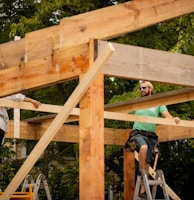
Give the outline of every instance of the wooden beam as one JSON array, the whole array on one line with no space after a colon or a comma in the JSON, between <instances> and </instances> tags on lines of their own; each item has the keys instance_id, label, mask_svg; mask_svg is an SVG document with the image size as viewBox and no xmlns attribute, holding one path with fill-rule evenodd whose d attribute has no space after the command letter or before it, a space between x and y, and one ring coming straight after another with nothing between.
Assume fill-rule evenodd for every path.
<instances>
[{"instance_id":1,"label":"wooden beam","mask_svg":"<svg viewBox=\"0 0 194 200\"><path fill-rule=\"evenodd\" d=\"M154 81L179 85L194 86L192 65L190 64L194 62L194 56L173 53L145 48L113 43L116 48L116 53L104 67L102 71L105 75L129 79L144 79ZM33 88L36 88L74 78L78 77L78 75L87 71L89 59L89 53L88 44L80 44L80 45L55 49L44 57L24 62L17 66L2 70L0 70L0 74L2 78L0 82L1 96ZM103 42L101 41L98 46L102 48L107 42ZM184 81L181 77L187 77ZM44 51L44 53L48 51ZM156 75L160 74L160 76Z\"/></svg>"},{"instance_id":2,"label":"wooden beam","mask_svg":"<svg viewBox=\"0 0 194 200\"><path fill-rule=\"evenodd\" d=\"M28 90L32 88L37 88L49 85L55 83L59 83L65 80L68 80L74 78L78 78L80 73L87 71L88 61L89 63L88 50L88 44L84 44L75 46L61 49L55 49L51 52L45 51L47 54L43 57L31 60L24 61L18 65L13 66L0 71L1 80L0 81L0 87L5 88L1 90L1 96L4 96L22 91ZM46 50L49 46L45 46Z\"/></svg>"},{"instance_id":3,"label":"wooden beam","mask_svg":"<svg viewBox=\"0 0 194 200\"><path fill-rule=\"evenodd\" d=\"M111 59L110 59L102 70L102 71L106 76L117 77L125 79L146 80L164 83L170 83L175 85L190 86L194 86L194 69L193 71L194 56L192 56L181 54L163 51L134 46L115 43L114 44L116 52ZM104 45L105 42L102 42L102 45ZM181 78L185 76L187 78Z\"/></svg>"},{"instance_id":4,"label":"wooden beam","mask_svg":"<svg viewBox=\"0 0 194 200\"><path fill-rule=\"evenodd\" d=\"M190 13L194 12L194 6L192 0L164 0L166 1L158 0L143 0L136 0L134 1L130 1L120 4L81 14L67 18L65 18L60 21L60 25L62 30L62 35L63 43L67 45L85 43L89 41L89 38L103 39L104 40L111 39L130 32L136 31L173 18Z\"/></svg>"},{"instance_id":5,"label":"wooden beam","mask_svg":"<svg viewBox=\"0 0 194 200\"><path fill-rule=\"evenodd\" d=\"M88 88L92 82L93 80L99 72L101 68L112 54L114 51L113 45L109 44L104 48L104 50L97 59L86 74L82 80L73 92L72 94L64 105L60 112L53 121L50 125L45 133L41 138L30 154L12 180L10 184L9 184L1 198L2 200L6 200L10 198L10 196L14 193L25 177L30 170L36 162L40 156L54 137L69 115L71 111L77 104Z\"/></svg>"},{"instance_id":6,"label":"wooden beam","mask_svg":"<svg viewBox=\"0 0 194 200\"><path fill-rule=\"evenodd\" d=\"M182 127L166 125L158 125L156 128L156 132L159 137L159 142L173 141L177 140L194 138L194 128ZM26 121L21 121L20 124L20 139L29 140L39 140L45 132L49 126L52 121L51 119L49 123L49 121L40 123L30 123ZM79 126L67 125L63 125L59 130L56 135L53 139L53 141L60 142L61 142L79 143ZM119 145L123 146L126 141L126 129L124 129L104 128L104 143L106 144L115 145ZM12 119L9 123L9 127L8 132L5 136L7 137L5 138L15 138L13 132L14 134L14 127ZM129 129L128 132L130 131Z\"/></svg>"},{"instance_id":7,"label":"wooden beam","mask_svg":"<svg viewBox=\"0 0 194 200\"><path fill-rule=\"evenodd\" d=\"M178 54L162 51L147 49L149 48L136 47L128 45L113 43L116 48L116 53L104 67L102 71L105 75L131 79L145 79L153 81L175 84L194 86L193 77L192 63L194 62L194 56ZM23 90L27 90L31 88L36 88L50 84L60 82L66 79L75 78L80 74L87 71L88 61L89 57L88 52L88 44L84 44L57 50L45 57L35 60L26 62L21 65L6 69L0 70L0 74L2 78L0 82L1 96L2 96ZM101 41L99 46L104 46L106 42ZM187 77L187 79L175 78L175 76L180 77ZM150 63L152 57L156 58L155 59ZM158 78L157 74L161 74ZM131 70L128 70L130 66Z\"/></svg>"},{"instance_id":8,"label":"wooden beam","mask_svg":"<svg viewBox=\"0 0 194 200\"><path fill-rule=\"evenodd\" d=\"M95 79L86 93L83 97L80 102L79 131L79 166L80 170L79 175L79 200L89 200L93 199L104 200L104 115L104 78L103 74L99 74ZM97 45L96 40L90 40L90 64L92 64L97 56ZM79 78L82 80L82 77Z\"/></svg>"},{"instance_id":9,"label":"wooden beam","mask_svg":"<svg viewBox=\"0 0 194 200\"><path fill-rule=\"evenodd\" d=\"M144 0L144 2L139 0L135 0L112 6L69 17L65 18L60 21L60 25L32 32L26 34L26 47L27 59L31 60L35 58L45 57L47 52L52 52L52 48L55 47L60 48L64 46L68 47L77 45L82 44L89 43L89 39L92 38L105 40L117 37L124 34L135 31L140 30L147 27L158 23L164 21L194 12L194 6L192 0L175 0L177 1L169 0L161 1L153 0Z\"/></svg>"},{"instance_id":10,"label":"wooden beam","mask_svg":"<svg viewBox=\"0 0 194 200\"><path fill-rule=\"evenodd\" d=\"M186 102L194 100L194 88L182 88L184 89L170 91L162 93L155 94L151 96L143 97L136 99L124 101L118 103L114 103L105 105L105 110L108 111L117 112L121 112L128 113L128 112L146 108L149 108L151 104L153 106L169 105Z\"/></svg>"},{"instance_id":11,"label":"wooden beam","mask_svg":"<svg viewBox=\"0 0 194 200\"><path fill-rule=\"evenodd\" d=\"M126 121L138 121L152 123L167 125L171 125L181 127L181 126L190 127L194 127L194 125L192 121L184 120L180 120L182 121L178 124L175 124L174 120L172 119L163 118L159 118L144 116L137 116L129 114L123 113L119 113L104 111L104 118L107 119L119 120ZM2 99L0 101L1 104L0 105L7 107L17 107L21 108L30 109L34 110L33 106L29 103L21 102L16 102L8 100ZM43 105L39 106L41 107L35 110L37 111L44 111L57 113L60 112L61 108L61 106L43 104ZM71 113L72 114L79 115L79 109L76 108L75 107ZM142 102L144 98L143 98L140 100L141 102L140 106L144 106L144 102ZM137 105L136 109L140 109L142 108ZM147 106L150 106L149 101L147 102ZM143 108L147 107L145 102L145 107L141 107ZM158 97L158 99L160 102L161 103L160 99ZM157 104L154 106L158 105L158 101ZM130 108L127 110L130 111ZM160 93L159 96L161 95Z\"/></svg>"},{"instance_id":12,"label":"wooden beam","mask_svg":"<svg viewBox=\"0 0 194 200\"><path fill-rule=\"evenodd\" d=\"M181 140L192 138L194 138L194 128L173 126L158 125L160 126L157 126L156 131L159 137L159 141L162 142L178 140L179 140L183 139Z\"/></svg>"},{"instance_id":13,"label":"wooden beam","mask_svg":"<svg viewBox=\"0 0 194 200\"><path fill-rule=\"evenodd\" d=\"M124 200L132 200L134 195L135 185L135 155L134 153L130 153L126 150L123 147L123 151L124 159L123 157L124 170L123 168L124 174ZM124 131L126 132L125 140L126 142L129 136L129 130Z\"/></svg>"},{"instance_id":14,"label":"wooden beam","mask_svg":"<svg viewBox=\"0 0 194 200\"><path fill-rule=\"evenodd\" d=\"M184 120L180 120L179 124L176 124L174 120L175 119L165 118L159 118L155 117L141 116L130 114L122 113L106 112L105 110L104 115L106 119L109 119L125 121L137 121L150 123L159 124L167 125L188 127L194 127L194 125L193 121Z\"/></svg>"},{"instance_id":15,"label":"wooden beam","mask_svg":"<svg viewBox=\"0 0 194 200\"><path fill-rule=\"evenodd\" d=\"M14 110L14 138L20 138L20 109L16 108Z\"/></svg>"}]
</instances>

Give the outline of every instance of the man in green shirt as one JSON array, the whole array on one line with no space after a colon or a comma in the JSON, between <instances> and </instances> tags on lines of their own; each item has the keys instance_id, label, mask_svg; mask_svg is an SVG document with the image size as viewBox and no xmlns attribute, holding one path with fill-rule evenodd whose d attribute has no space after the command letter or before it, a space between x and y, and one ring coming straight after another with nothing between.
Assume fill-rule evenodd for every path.
<instances>
[{"instance_id":1,"label":"man in green shirt","mask_svg":"<svg viewBox=\"0 0 194 200\"><path fill-rule=\"evenodd\" d=\"M146 174L148 175L149 173L149 169L150 163L152 159L154 150L154 147L157 141L157 135L155 134L156 124L140 122L135 122L132 129L132 133L135 132L135 136L134 137L136 146L136 150L140 153L138 154L139 160L139 167L140 169L144 169ZM176 117L173 117L168 111L167 107L165 106L157 106L159 107L154 107L135 111L134 114L136 115L145 116L158 117L161 115L166 118L170 118L175 120L175 123L179 124L180 118ZM152 95L153 93L153 87L152 83L147 81L144 81L140 83L140 88L139 88L142 97ZM145 188L142 184L141 187L139 197L141 199L146 199L145 190Z\"/></svg>"}]
</instances>

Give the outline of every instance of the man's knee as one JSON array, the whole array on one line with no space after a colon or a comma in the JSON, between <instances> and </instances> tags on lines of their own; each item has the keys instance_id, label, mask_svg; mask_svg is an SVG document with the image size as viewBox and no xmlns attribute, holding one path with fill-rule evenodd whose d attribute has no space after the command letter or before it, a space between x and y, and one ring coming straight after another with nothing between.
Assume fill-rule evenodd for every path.
<instances>
[{"instance_id":1,"label":"man's knee","mask_svg":"<svg viewBox=\"0 0 194 200\"><path fill-rule=\"evenodd\" d=\"M139 151L146 152L147 152L148 148L148 146L147 145L143 145L141 146Z\"/></svg>"}]
</instances>

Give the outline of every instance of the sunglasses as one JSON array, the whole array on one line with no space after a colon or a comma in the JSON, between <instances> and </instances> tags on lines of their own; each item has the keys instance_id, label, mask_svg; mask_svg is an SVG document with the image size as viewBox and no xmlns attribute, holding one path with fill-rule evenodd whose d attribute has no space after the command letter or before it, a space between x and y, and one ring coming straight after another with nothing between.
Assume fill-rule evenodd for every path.
<instances>
[{"instance_id":1,"label":"sunglasses","mask_svg":"<svg viewBox=\"0 0 194 200\"><path fill-rule=\"evenodd\" d=\"M140 90L144 90L148 87L145 86L143 86L138 89Z\"/></svg>"}]
</instances>

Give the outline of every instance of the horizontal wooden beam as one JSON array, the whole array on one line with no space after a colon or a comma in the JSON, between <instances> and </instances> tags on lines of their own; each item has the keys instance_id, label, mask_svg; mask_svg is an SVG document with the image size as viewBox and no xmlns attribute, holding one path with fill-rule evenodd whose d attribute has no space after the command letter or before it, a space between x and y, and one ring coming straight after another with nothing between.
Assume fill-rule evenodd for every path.
<instances>
[{"instance_id":1,"label":"horizontal wooden beam","mask_svg":"<svg viewBox=\"0 0 194 200\"><path fill-rule=\"evenodd\" d=\"M159 124L175 126L192 127L194 127L194 125L193 121L184 120L180 120L179 124L176 124L174 119L166 118L154 117L142 116L130 114L122 113L109 112L105 111L104 114L105 119L119 120L124 121L128 121L137 122L135 121L150 123Z\"/></svg>"},{"instance_id":2,"label":"horizontal wooden beam","mask_svg":"<svg viewBox=\"0 0 194 200\"><path fill-rule=\"evenodd\" d=\"M173 84L194 86L194 81L192 77L194 76L191 63L194 63L194 56L190 56L145 48L113 43L116 50L114 54L104 67L102 71L105 75L125 78L130 79L144 79ZM4 70L0 70L1 80L0 79L1 96L24 90L27 90L31 88L36 88L50 84L57 83L73 78L78 77L80 73L86 72L88 68L89 57L88 56L88 44L83 44L81 45L60 49L54 51L45 57L33 61L23 62L18 66L12 67ZM99 41L99 49L105 46L108 42ZM187 79L183 79L180 77L187 77Z\"/></svg>"},{"instance_id":3,"label":"horizontal wooden beam","mask_svg":"<svg viewBox=\"0 0 194 200\"><path fill-rule=\"evenodd\" d=\"M136 99L124 101L118 103L106 104L105 106L105 110L108 111L117 112L121 112L128 113L128 112L146 108L149 108L151 104L154 108L154 106L169 105L176 104L180 103L187 102L194 100L194 88L182 88L184 89L175 90L162 93L160 93L145 97L143 97Z\"/></svg>"},{"instance_id":4,"label":"horizontal wooden beam","mask_svg":"<svg viewBox=\"0 0 194 200\"><path fill-rule=\"evenodd\" d=\"M130 1L120 4L85 13L62 19L60 22L60 25L62 29L62 36L63 42L67 45L86 43L90 37L104 40L111 39L130 32L136 31L173 18L190 13L194 12L194 6L192 0L163 0L165 1L159 0L143 0L137 0L133 1Z\"/></svg>"},{"instance_id":5,"label":"horizontal wooden beam","mask_svg":"<svg viewBox=\"0 0 194 200\"><path fill-rule=\"evenodd\" d=\"M114 46L116 51L114 55L110 59L102 70L105 76L117 77L125 79L134 80L146 80L164 83L170 83L175 85L190 86L194 86L194 69L193 71L194 56L187 55L169 52L151 49L122 44L114 43ZM103 47L105 42L101 42Z\"/></svg>"},{"instance_id":6,"label":"horizontal wooden beam","mask_svg":"<svg viewBox=\"0 0 194 200\"><path fill-rule=\"evenodd\" d=\"M175 124L174 120L165 118L160 118L144 116L138 116L125 113L117 112L104 111L104 118L107 119L117 120L128 121L138 121L152 123L167 125L178 126L190 127L194 127L194 123L191 121L185 120L181 120L179 124ZM51 113L51 112L55 113L59 113L61 110L62 106L51 105L43 104L37 109L34 108L30 103L22 102L17 102L5 99L0 99L0 104L1 106L18 108L25 109L29 109L38 111L47 112ZM71 115L79 115L79 109L75 107L71 113Z\"/></svg>"},{"instance_id":7,"label":"horizontal wooden beam","mask_svg":"<svg viewBox=\"0 0 194 200\"><path fill-rule=\"evenodd\" d=\"M26 51L28 60L31 60L35 58L44 57L47 51L52 52L52 48L56 46L60 48L64 46L68 47L73 46L80 44L89 43L90 38L105 40L117 37L124 34L142 29L164 21L194 12L194 6L192 0L167 0L163 1L151 0L153 1L147 0L142 1L136 0L134 1L129 1L124 3L111 6L96 10L65 18L61 20L59 25L44 29L32 32L26 34Z\"/></svg>"},{"instance_id":8,"label":"horizontal wooden beam","mask_svg":"<svg viewBox=\"0 0 194 200\"><path fill-rule=\"evenodd\" d=\"M84 44L75 46L61 49L53 49L53 52L43 51L45 56L37 59L22 61L17 65L0 71L1 80L0 81L0 87L1 89L0 96L4 96L22 91L28 90L33 88L37 88L53 84L59 83L65 80L69 80L73 78L78 78L80 74L88 70L89 62L88 52L89 50L88 44ZM47 46L44 47L47 48Z\"/></svg>"},{"instance_id":9,"label":"horizontal wooden beam","mask_svg":"<svg viewBox=\"0 0 194 200\"><path fill-rule=\"evenodd\" d=\"M158 125L156 129L156 132L159 137L159 141L162 142L178 140L185 139L194 138L194 128L182 127L174 126ZM21 121L20 124L20 139L29 140L39 140L45 132L52 121L51 119L49 123L49 121L40 123L30 123L26 121ZM78 143L79 141L79 126L71 125L63 125L59 130L56 135L53 139L52 141L61 142ZM131 129L121 129L105 128L104 131L104 143L106 144L123 146L125 143L127 138L126 137L126 130L128 133ZM8 133L6 134L6 138L14 138L14 122L10 119Z\"/></svg>"}]
</instances>

